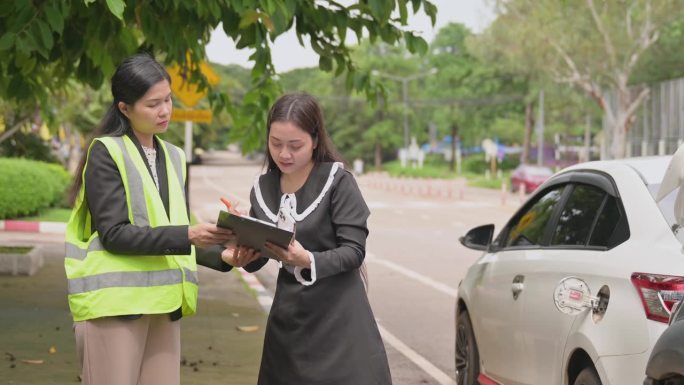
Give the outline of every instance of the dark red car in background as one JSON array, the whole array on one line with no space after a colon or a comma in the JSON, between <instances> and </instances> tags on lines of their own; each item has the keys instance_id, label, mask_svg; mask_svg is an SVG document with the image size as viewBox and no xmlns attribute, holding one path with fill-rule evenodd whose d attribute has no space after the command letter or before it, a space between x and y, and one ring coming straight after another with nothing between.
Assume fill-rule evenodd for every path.
<instances>
[{"instance_id":1,"label":"dark red car in background","mask_svg":"<svg viewBox=\"0 0 684 385\"><path fill-rule=\"evenodd\" d=\"M522 187L525 193L530 193L533 191L547 179L554 174L550 167L522 164L511 172L511 187L512 191L517 191Z\"/></svg>"}]
</instances>

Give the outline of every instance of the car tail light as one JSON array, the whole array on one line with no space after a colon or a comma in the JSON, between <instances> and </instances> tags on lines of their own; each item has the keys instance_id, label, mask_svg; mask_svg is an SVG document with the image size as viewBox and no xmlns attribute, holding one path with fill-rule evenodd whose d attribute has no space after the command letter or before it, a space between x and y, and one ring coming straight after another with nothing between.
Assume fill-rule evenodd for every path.
<instances>
[{"instance_id":1,"label":"car tail light","mask_svg":"<svg viewBox=\"0 0 684 385\"><path fill-rule=\"evenodd\" d=\"M642 273L632 273L631 280L638 292L645 310L647 318L656 321L667 323L673 306L680 300L684 298L684 277Z\"/></svg>"}]
</instances>

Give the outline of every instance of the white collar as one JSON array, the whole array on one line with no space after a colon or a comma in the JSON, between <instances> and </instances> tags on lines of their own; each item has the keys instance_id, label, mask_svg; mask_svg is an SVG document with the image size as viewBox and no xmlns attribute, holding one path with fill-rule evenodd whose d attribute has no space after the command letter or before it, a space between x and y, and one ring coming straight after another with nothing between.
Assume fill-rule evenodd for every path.
<instances>
[{"instance_id":1,"label":"white collar","mask_svg":"<svg viewBox=\"0 0 684 385\"><path fill-rule=\"evenodd\" d=\"M300 214L297 213L297 201L294 193L284 194L281 196L280 203L281 206L288 196L291 201L291 206L294 210L291 211L292 217L297 221L301 221L307 217L320 203L332 184L335 174L339 168L345 168L341 162L334 162L327 180L322 190L316 199ZM259 205L268 218L274 223L278 221L277 215L272 212L266 204L264 200L260 189L259 180L261 176L258 176L255 181L254 186L255 195Z\"/></svg>"}]
</instances>

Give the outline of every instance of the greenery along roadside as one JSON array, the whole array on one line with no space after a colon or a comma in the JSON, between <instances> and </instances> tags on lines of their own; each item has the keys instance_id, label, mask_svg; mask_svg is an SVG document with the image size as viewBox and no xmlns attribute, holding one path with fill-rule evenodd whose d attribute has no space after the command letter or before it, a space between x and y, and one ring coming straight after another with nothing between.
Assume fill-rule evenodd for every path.
<instances>
[{"instance_id":1,"label":"greenery along roadside","mask_svg":"<svg viewBox=\"0 0 684 385\"><path fill-rule=\"evenodd\" d=\"M70 175L60 165L24 159L8 158L0 158L0 219L20 217L34 214L43 209L64 203L64 194L71 180Z\"/></svg>"},{"instance_id":2,"label":"greenery along roadside","mask_svg":"<svg viewBox=\"0 0 684 385\"><path fill-rule=\"evenodd\" d=\"M507 180L511 170L515 169L519 164L519 160L517 156L509 156L504 158L502 162L497 162L497 168L503 171L503 178L485 178L485 172L490 166L489 162L486 162L483 154L476 154L463 158L461 168L463 173L451 172L449 169L449 163L443 160L441 155L428 155L425 160L422 168L415 168L410 166L402 167L399 161L386 162L383 166L384 170L391 176L396 177L431 178L437 178L448 179L460 177L466 178L470 184L478 187L501 188L501 180Z\"/></svg>"}]
</instances>

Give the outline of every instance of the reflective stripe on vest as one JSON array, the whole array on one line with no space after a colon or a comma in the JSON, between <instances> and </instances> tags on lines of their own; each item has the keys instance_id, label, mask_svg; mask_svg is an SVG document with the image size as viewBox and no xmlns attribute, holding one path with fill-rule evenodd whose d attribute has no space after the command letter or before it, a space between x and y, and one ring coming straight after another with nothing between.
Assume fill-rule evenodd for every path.
<instances>
[{"instance_id":1,"label":"reflective stripe on vest","mask_svg":"<svg viewBox=\"0 0 684 385\"><path fill-rule=\"evenodd\" d=\"M169 269L171 270L155 271L111 272L68 280L68 294L77 294L106 288L119 287L145 287L166 285L179 284L183 282L183 277L181 271L177 269ZM197 273L183 267L187 282L198 283Z\"/></svg>"},{"instance_id":2,"label":"reflective stripe on vest","mask_svg":"<svg viewBox=\"0 0 684 385\"><path fill-rule=\"evenodd\" d=\"M97 237L92 240L87 249L83 249L74 244L67 241L65 247L66 245L66 252L65 254L66 258L72 258L77 259L81 261L85 259L88 252L97 251L101 251L105 250L100 241L99 237Z\"/></svg>"},{"instance_id":3,"label":"reflective stripe on vest","mask_svg":"<svg viewBox=\"0 0 684 385\"><path fill-rule=\"evenodd\" d=\"M178 152L174 148L170 146L166 146L167 150L168 148L167 154L168 154L176 173L179 184L184 195L185 199L188 199L185 195L185 189L184 176L185 166L182 161Z\"/></svg>"},{"instance_id":4,"label":"reflective stripe on vest","mask_svg":"<svg viewBox=\"0 0 684 385\"><path fill-rule=\"evenodd\" d=\"M130 202L135 224L139 226L149 226L148 212L144 196L144 191L142 177L135 166L123 142L123 137L112 137L115 143L120 147L122 152L127 174L128 185L130 190Z\"/></svg>"}]
</instances>

